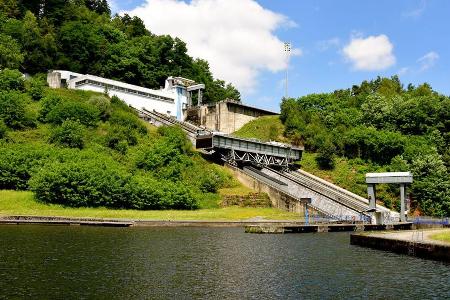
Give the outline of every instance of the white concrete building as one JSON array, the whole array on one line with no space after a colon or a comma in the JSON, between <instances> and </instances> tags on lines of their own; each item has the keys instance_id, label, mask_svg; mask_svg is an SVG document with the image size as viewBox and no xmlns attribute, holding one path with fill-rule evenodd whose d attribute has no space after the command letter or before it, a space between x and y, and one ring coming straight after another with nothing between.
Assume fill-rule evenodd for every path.
<instances>
[{"instance_id":1,"label":"white concrete building","mask_svg":"<svg viewBox=\"0 0 450 300\"><path fill-rule=\"evenodd\" d=\"M81 74L73 72L61 70L56 70L48 73L47 81L50 87L56 88L67 87L71 89L77 89L107 93L110 97L114 96L118 97L129 105L137 109L144 108L150 111L155 111L175 117L181 121L184 117L184 112L192 103L192 93L197 91L199 99L199 103L201 103L201 90L205 88L204 84L197 84L192 80L180 77L170 77L166 80L164 88L159 90L150 89L118 81L87 74Z\"/></svg>"}]
</instances>

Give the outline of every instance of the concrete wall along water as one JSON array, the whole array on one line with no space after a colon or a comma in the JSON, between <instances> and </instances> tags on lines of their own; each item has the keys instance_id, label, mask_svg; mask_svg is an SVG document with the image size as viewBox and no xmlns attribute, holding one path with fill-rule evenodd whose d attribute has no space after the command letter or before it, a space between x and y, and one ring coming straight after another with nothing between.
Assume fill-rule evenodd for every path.
<instances>
[{"instance_id":1,"label":"concrete wall along water","mask_svg":"<svg viewBox=\"0 0 450 300\"><path fill-rule=\"evenodd\" d=\"M240 169L228 166L228 168L232 171L234 176L244 185L249 188L253 189L258 192L263 192L267 194L271 200L272 206L281 209L288 211L297 213L301 216L305 216L304 206L297 200L270 185L256 179L250 176L245 173ZM313 216L320 215L318 212L310 208L308 210L309 216Z\"/></svg>"}]
</instances>

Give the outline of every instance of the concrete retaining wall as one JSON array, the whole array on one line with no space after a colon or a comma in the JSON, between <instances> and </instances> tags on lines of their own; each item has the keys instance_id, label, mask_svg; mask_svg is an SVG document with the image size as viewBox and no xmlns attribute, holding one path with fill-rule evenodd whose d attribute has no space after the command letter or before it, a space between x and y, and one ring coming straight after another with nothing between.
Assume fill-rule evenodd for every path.
<instances>
[{"instance_id":1,"label":"concrete retaining wall","mask_svg":"<svg viewBox=\"0 0 450 300\"><path fill-rule=\"evenodd\" d=\"M391 251L396 253L409 255L427 259L439 260L441 261L450 262L450 245L446 245L423 242L416 242L401 240L390 239L359 234L351 234L350 241L351 244L380 250Z\"/></svg>"},{"instance_id":2,"label":"concrete retaining wall","mask_svg":"<svg viewBox=\"0 0 450 300\"><path fill-rule=\"evenodd\" d=\"M254 190L258 192L262 192L267 193L271 201L272 206L281 209L291 212L299 213L299 216L305 216L304 207L298 200L279 190L263 182L259 181L252 177L248 175L238 168L228 167L233 173L234 177L240 181L243 185ZM310 217L315 216L320 216L321 214L312 208L308 208L308 212Z\"/></svg>"}]
</instances>

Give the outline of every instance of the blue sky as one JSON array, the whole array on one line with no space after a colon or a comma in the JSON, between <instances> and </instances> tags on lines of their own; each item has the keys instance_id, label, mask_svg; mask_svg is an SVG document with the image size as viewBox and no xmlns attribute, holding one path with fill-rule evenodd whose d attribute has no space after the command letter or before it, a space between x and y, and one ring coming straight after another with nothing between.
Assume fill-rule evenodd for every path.
<instances>
[{"instance_id":1,"label":"blue sky","mask_svg":"<svg viewBox=\"0 0 450 300\"><path fill-rule=\"evenodd\" d=\"M291 55L289 70L289 96L296 97L312 93L329 92L337 89L350 87L367 79L398 74L405 85L409 83L417 84L428 82L439 92L450 96L450 0L378 0L374 1L326 0L317 1L309 0L258 0L256 4L251 0L232 1L234 6L240 6L238 13L229 7L231 0L196 0L220 7L215 17L214 7L178 1L179 6L174 6L175 0L113 1L113 10L130 12L141 17L152 32L175 34L184 37L194 54L200 53L207 57L216 73L240 87L244 103L277 110L284 90L285 67L283 50L279 49L280 42L290 41L297 55ZM202 47L196 43L196 38L179 28L192 26L192 31L202 32L201 40L208 40L208 35L217 35L220 26L208 33L208 23L194 24L204 17L213 16L210 22L223 23L224 29L237 24L237 32L242 31L242 38L253 41L257 46L240 42L236 35L230 38L224 34L223 39L235 41L235 45L223 44L214 37ZM225 18L220 17L227 9L231 14ZM177 10L172 14L165 14L166 10ZM229 18L236 18L232 23L228 23ZM232 68L227 70L227 60ZM185 18L184 13L192 15ZM167 16L168 22L161 15ZM227 49L213 49L222 47Z\"/></svg>"}]
</instances>

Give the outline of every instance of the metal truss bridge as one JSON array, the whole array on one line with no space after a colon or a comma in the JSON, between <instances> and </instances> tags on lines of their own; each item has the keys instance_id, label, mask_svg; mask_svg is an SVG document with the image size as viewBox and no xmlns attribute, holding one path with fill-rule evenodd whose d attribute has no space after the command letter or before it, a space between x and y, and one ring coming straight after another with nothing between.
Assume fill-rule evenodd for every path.
<instances>
[{"instance_id":1,"label":"metal truss bridge","mask_svg":"<svg viewBox=\"0 0 450 300\"><path fill-rule=\"evenodd\" d=\"M221 133L213 132L187 122L182 122L164 114L143 109L138 111L140 117L156 126L167 125L169 126L176 125L180 126L187 134L192 143L197 149L201 149L210 154L220 155L221 159L230 164L235 166L245 164L250 164L258 166L264 166L281 167L287 169L292 163L301 159L303 148L299 148L284 144L273 142L264 142L254 139L244 139Z\"/></svg>"}]
</instances>

